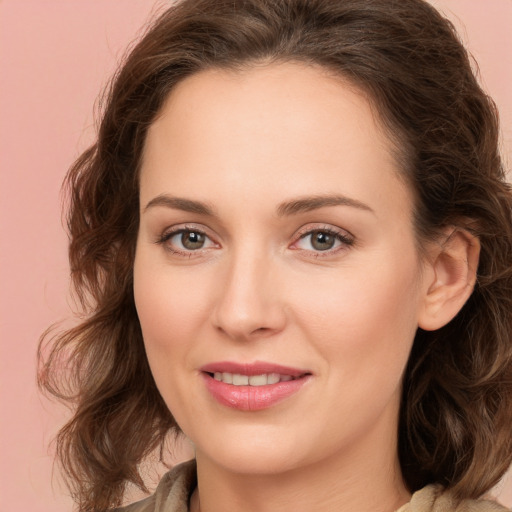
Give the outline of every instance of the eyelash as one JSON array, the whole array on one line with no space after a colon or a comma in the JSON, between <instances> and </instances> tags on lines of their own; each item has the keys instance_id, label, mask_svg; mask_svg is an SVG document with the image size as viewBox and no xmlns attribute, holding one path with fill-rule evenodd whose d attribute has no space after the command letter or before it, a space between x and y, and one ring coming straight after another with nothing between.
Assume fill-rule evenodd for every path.
<instances>
[{"instance_id":1,"label":"eyelash","mask_svg":"<svg viewBox=\"0 0 512 512\"><path fill-rule=\"evenodd\" d=\"M329 226L321 226L313 228L309 227L299 232L297 241L294 244L301 240L313 235L315 233L321 233L329 235L335 238L341 244L336 248L330 249L323 251L316 251L303 249L305 251L310 252L312 257L317 258L328 257L338 253L338 252L343 251L354 245L355 241L354 237L345 231L336 230ZM302 250L300 249L294 249L297 250Z\"/></svg>"},{"instance_id":2,"label":"eyelash","mask_svg":"<svg viewBox=\"0 0 512 512\"><path fill-rule=\"evenodd\" d=\"M349 234L345 234L328 226L308 228L299 231L297 238L293 243L294 244L316 233L322 233L334 237L341 244L336 248L323 251L319 251L296 248L292 250L301 250L310 253L312 257L319 258L331 256L341 251L345 250L354 245L355 241L353 237ZM190 258L208 249L201 248L196 250L190 250L184 251L173 247L168 243L174 236L185 233L196 233L204 236L211 241L211 239L204 231L193 226L184 226L164 232L156 241L157 244L164 245L166 250L176 255Z\"/></svg>"},{"instance_id":3,"label":"eyelash","mask_svg":"<svg viewBox=\"0 0 512 512\"><path fill-rule=\"evenodd\" d=\"M204 236L211 241L211 239L204 231L193 226L185 226L163 232L161 236L156 241L157 244L165 246L165 249L173 254L180 256L191 258L196 254L201 252L205 250L205 249L190 250L186 251L174 248L170 244L166 243L175 236L180 234L187 233L196 233Z\"/></svg>"}]
</instances>

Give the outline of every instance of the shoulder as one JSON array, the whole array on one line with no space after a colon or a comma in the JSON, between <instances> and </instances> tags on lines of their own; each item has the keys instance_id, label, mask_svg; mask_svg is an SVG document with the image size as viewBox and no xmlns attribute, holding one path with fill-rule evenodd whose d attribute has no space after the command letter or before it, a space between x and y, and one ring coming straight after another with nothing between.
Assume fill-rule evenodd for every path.
<instances>
[{"instance_id":1,"label":"shoulder","mask_svg":"<svg viewBox=\"0 0 512 512\"><path fill-rule=\"evenodd\" d=\"M111 512L188 512L188 503L190 495L197 484L196 479L196 468L195 461L192 460L176 466L162 477L154 494L142 500L124 507L118 508Z\"/></svg>"},{"instance_id":2,"label":"shoulder","mask_svg":"<svg viewBox=\"0 0 512 512\"><path fill-rule=\"evenodd\" d=\"M484 499L470 500L456 500L449 491L445 490L440 485L429 485L413 494L410 502L402 507L397 512L511 512L506 508L494 501Z\"/></svg>"}]
</instances>

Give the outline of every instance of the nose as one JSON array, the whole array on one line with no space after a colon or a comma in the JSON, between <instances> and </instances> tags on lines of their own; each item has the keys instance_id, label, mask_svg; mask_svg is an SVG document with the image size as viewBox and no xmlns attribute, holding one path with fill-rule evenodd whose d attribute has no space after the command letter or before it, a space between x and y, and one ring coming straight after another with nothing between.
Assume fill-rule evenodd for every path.
<instances>
[{"instance_id":1,"label":"nose","mask_svg":"<svg viewBox=\"0 0 512 512\"><path fill-rule=\"evenodd\" d=\"M220 294L215 305L212 319L215 328L231 339L242 341L271 336L283 330L286 323L286 310L281 291L283 278L271 257L265 257L261 254L242 254L234 255L230 260L225 262L225 269L220 276Z\"/></svg>"}]
</instances>

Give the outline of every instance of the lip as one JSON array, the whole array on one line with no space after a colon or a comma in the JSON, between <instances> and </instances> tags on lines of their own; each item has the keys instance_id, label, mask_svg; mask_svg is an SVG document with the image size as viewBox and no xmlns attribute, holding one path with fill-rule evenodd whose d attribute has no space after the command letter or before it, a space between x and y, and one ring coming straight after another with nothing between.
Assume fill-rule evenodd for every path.
<instances>
[{"instance_id":1,"label":"lip","mask_svg":"<svg viewBox=\"0 0 512 512\"><path fill-rule=\"evenodd\" d=\"M225 406L242 411L257 411L269 408L296 394L312 377L311 371L264 362L258 362L246 364L225 361L221 362L210 363L200 368L201 374L207 389L216 401ZM293 380L279 382L275 384L269 384L261 386L237 386L218 381L212 377L215 372L240 374L250 376L265 374L276 373L293 377Z\"/></svg>"},{"instance_id":2,"label":"lip","mask_svg":"<svg viewBox=\"0 0 512 512\"><path fill-rule=\"evenodd\" d=\"M200 371L209 373L222 372L235 373L250 376L273 373L277 373L283 375L288 375L296 378L306 374L311 374L311 372L307 370L285 366L267 362L263 362L257 361L253 363L239 363L227 361L223 361L221 362L215 362L207 364L200 368Z\"/></svg>"}]
</instances>

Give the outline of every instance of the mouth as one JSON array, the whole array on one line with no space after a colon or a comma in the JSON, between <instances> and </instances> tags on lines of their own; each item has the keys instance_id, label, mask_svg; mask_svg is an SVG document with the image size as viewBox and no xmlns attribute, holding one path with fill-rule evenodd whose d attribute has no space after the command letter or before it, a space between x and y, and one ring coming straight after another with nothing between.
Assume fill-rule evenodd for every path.
<instances>
[{"instance_id":1,"label":"mouth","mask_svg":"<svg viewBox=\"0 0 512 512\"><path fill-rule=\"evenodd\" d=\"M304 384L310 380L312 373L304 370L267 363L240 364L231 362L220 362L206 365L200 369L207 389L216 401L225 406L242 411L257 411L271 407L298 393Z\"/></svg>"},{"instance_id":2,"label":"mouth","mask_svg":"<svg viewBox=\"0 0 512 512\"><path fill-rule=\"evenodd\" d=\"M256 375L248 375L236 373L224 372L206 372L209 376L217 381L236 386L252 386L256 387L277 384L280 382L290 382L288 381L299 379L307 375L306 373L297 377L286 374L272 373Z\"/></svg>"}]
</instances>

